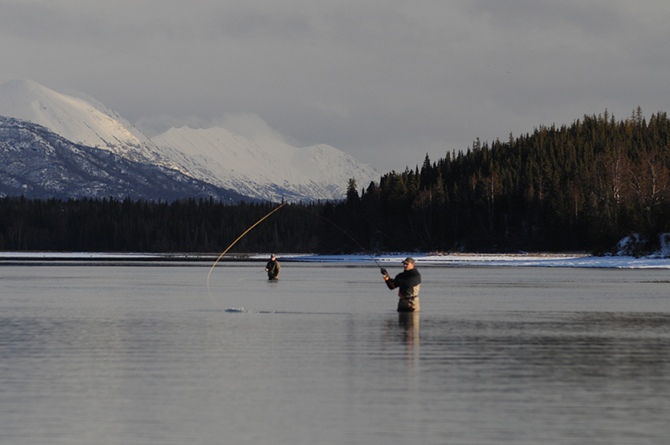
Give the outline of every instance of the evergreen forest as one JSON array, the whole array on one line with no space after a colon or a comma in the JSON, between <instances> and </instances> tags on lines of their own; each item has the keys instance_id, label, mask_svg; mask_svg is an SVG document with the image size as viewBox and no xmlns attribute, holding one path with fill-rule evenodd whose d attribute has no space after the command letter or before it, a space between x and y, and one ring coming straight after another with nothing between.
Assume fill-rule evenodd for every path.
<instances>
[{"instance_id":1,"label":"evergreen forest","mask_svg":"<svg viewBox=\"0 0 670 445\"><path fill-rule=\"evenodd\" d=\"M585 116L569 125L536 128L532 133L490 142L475 141L466 151L447 152L444 158L434 161L426 156L422 164L399 173L394 171L382 175L379 182L360 186L350 179L346 199L340 202L297 203L283 206L236 243L231 252L332 253L412 252L610 252L625 235L640 234L650 241L649 250L662 233L670 232L670 122L665 112L656 113L647 120L639 108L627 119L618 121L608 114ZM277 203L227 205L213 200L190 199L171 202L136 201L129 199L29 200L22 197L0 197L0 251L174 252L221 252L247 229L277 207Z\"/></svg>"}]
</instances>

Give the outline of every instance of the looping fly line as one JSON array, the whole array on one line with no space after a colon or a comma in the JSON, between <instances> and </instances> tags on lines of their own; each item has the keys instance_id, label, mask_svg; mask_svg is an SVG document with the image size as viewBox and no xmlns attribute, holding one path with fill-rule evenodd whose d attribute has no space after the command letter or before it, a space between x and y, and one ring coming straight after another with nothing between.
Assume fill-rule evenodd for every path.
<instances>
[{"instance_id":1,"label":"looping fly line","mask_svg":"<svg viewBox=\"0 0 670 445\"><path fill-rule=\"evenodd\" d=\"M207 289L210 296L213 302L218 306L223 309L218 303L211 292L209 283L211 274L215 267L219 261L228 251L234 245L251 230L271 215L288 203L283 203L274 209L250 227L243 233L221 253L210 269L207 278Z\"/></svg>"},{"instance_id":2,"label":"looping fly line","mask_svg":"<svg viewBox=\"0 0 670 445\"><path fill-rule=\"evenodd\" d=\"M251 226L223 251L211 267L207 276L207 289L211 299L219 308L224 309L215 299L210 289L210 277L215 267L222 257L243 237L250 231L259 224L288 203L285 202L274 209ZM314 214L332 225L339 230L349 238L364 251L366 251L360 243L335 223L324 217L308 209L304 209ZM381 268L380 264L377 261L371 254L367 254L377 266Z\"/></svg>"}]
</instances>

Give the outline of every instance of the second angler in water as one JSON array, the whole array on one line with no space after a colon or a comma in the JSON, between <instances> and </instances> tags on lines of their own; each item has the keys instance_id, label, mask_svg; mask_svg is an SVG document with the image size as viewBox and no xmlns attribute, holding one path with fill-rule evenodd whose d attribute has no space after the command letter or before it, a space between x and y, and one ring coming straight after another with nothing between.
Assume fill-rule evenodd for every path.
<instances>
[{"instance_id":1,"label":"second angler in water","mask_svg":"<svg viewBox=\"0 0 670 445\"><path fill-rule=\"evenodd\" d=\"M266 271L268 275L268 279L272 281L274 280L278 280L281 268L281 267L274 254L272 254L270 260L266 265L265 271Z\"/></svg>"}]
</instances>

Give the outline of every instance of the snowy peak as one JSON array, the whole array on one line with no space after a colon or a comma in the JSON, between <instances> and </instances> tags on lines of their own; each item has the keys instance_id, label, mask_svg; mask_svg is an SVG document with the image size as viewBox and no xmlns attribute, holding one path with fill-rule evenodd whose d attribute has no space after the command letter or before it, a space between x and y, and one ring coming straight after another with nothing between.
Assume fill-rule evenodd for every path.
<instances>
[{"instance_id":1,"label":"snowy peak","mask_svg":"<svg viewBox=\"0 0 670 445\"><path fill-rule=\"evenodd\" d=\"M300 148L290 145L258 118L255 123L267 126L263 136L244 137L221 127L207 129L173 128L162 134L150 139L118 114L94 99L82 93L61 94L30 80L15 80L0 85L0 115L31 122L42 126L71 142L108 151L131 161L151 164L176 170L198 180L232 190L255 199L278 201L302 201L344 199L349 179L353 178L362 186L380 177L372 167L357 162L349 155L333 147L322 145Z\"/></svg>"},{"instance_id":2,"label":"snowy peak","mask_svg":"<svg viewBox=\"0 0 670 445\"><path fill-rule=\"evenodd\" d=\"M23 120L0 116L0 197L21 195L30 198L46 199L51 198L65 199L76 198L126 198L152 200L172 200L190 198L214 199L229 203L248 201L248 197L197 180L170 169L147 163L134 162L106 150L73 143L40 125Z\"/></svg>"},{"instance_id":3,"label":"snowy peak","mask_svg":"<svg viewBox=\"0 0 670 445\"><path fill-rule=\"evenodd\" d=\"M59 93L30 80L14 80L0 85L0 115L7 116L32 122L43 126L72 142L93 147L102 148L136 161L146 161L163 164L158 152L146 137L138 137L139 131L131 132L126 125L113 117L99 109L104 109L100 103L97 108L84 99Z\"/></svg>"},{"instance_id":4,"label":"snowy peak","mask_svg":"<svg viewBox=\"0 0 670 445\"><path fill-rule=\"evenodd\" d=\"M291 160L291 165L296 168L305 173L309 179L316 181L329 182L341 179L342 175L350 175L347 180L353 177L362 186L371 181L378 179L378 174L373 168L359 163L351 156L325 144L301 148L296 151Z\"/></svg>"},{"instance_id":5,"label":"snowy peak","mask_svg":"<svg viewBox=\"0 0 670 445\"><path fill-rule=\"evenodd\" d=\"M9 116L33 122L45 127L73 142L95 147L106 146L108 140L123 140L139 145L140 141L110 117L103 114L90 104L84 100L58 93L29 80L14 80L0 86L0 114Z\"/></svg>"},{"instance_id":6,"label":"snowy peak","mask_svg":"<svg viewBox=\"0 0 670 445\"><path fill-rule=\"evenodd\" d=\"M181 169L194 177L262 199L279 200L290 200L341 199L345 196L348 179L355 178L360 185L376 180L378 176L373 168L356 162L351 156L327 145L298 148L277 139L265 137L254 140L235 134L223 128L197 129L184 127L173 129L151 139Z\"/></svg>"}]
</instances>

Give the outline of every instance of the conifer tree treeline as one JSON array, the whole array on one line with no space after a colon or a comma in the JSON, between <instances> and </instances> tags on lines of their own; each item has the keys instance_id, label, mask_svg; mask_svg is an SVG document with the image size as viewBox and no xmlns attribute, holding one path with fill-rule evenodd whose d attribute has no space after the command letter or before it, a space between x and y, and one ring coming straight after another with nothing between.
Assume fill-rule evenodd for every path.
<instances>
[{"instance_id":1,"label":"conifer tree treeline","mask_svg":"<svg viewBox=\"0 0 670 445\"><path fill-rule=\"evenodd\" d=\"M278 205L270 203L229 205L215 201L190 199L171 202L154 202L110 199L48 200L29 200L22 197L5 197L0 200L0 251L82 251L107 252L221 252L248 228ZM318 251L315 217L311 214L313 205L306 205L299 214L290 206L282 209L281 218L269 219L240 240L231 252L252 252L285 251L308 252Z\"/></svg>"},{"instance_id":2,"label":"conifer tree treeline","mask_svg":"<svg viewBox=\"0 0 670 445\"><path fill-rule=\"evenodd\" d=\"M613 248L620 239L633 232L653 236L670 230L670 121L665 113L659 112L646 121L639 108L627 119L618 122L611 115L586 116L569 126L537 128L533 133L485 144L478 140L465 152L447 153L445 158L433 162L426 156L421 167L388 173L359 191L355 180L349 181L346 201L287 205L240 240L231 251L240 252L302 252L335 253L363 251L604 251ZM227 205L211 200L185 200L168 203L110 199L96 200L31 200L9 197L0 199L0 250L175 252L220 252L277 204L249 204Z\"/></svg>"},{"instance_id":3,"label":"conifer tree treeline","mask_svg":"<svg viewBox=\"0 0 670 445\"><path fill-rule=\"evenodd\" d=\"M349 198L346 203L356 208L349 218L358 221L350 228L364 226L366 231L361 237L385 249L437 251L461 250L472 251L600 251L611 249L623 237L632 233L646 234L651 238L670 229L670 123L666 113L656 113L646 122L639 107L629 119L618 122L606 112L602 115L585 117L569 126L540 127L531 134L489 144L476 140L465 153L448 153L444 159L432 163L427 155L422 166L402 173L391 172L382 177L379 186L371 184L358 200Z\"/></svg>"}]
</instances>

